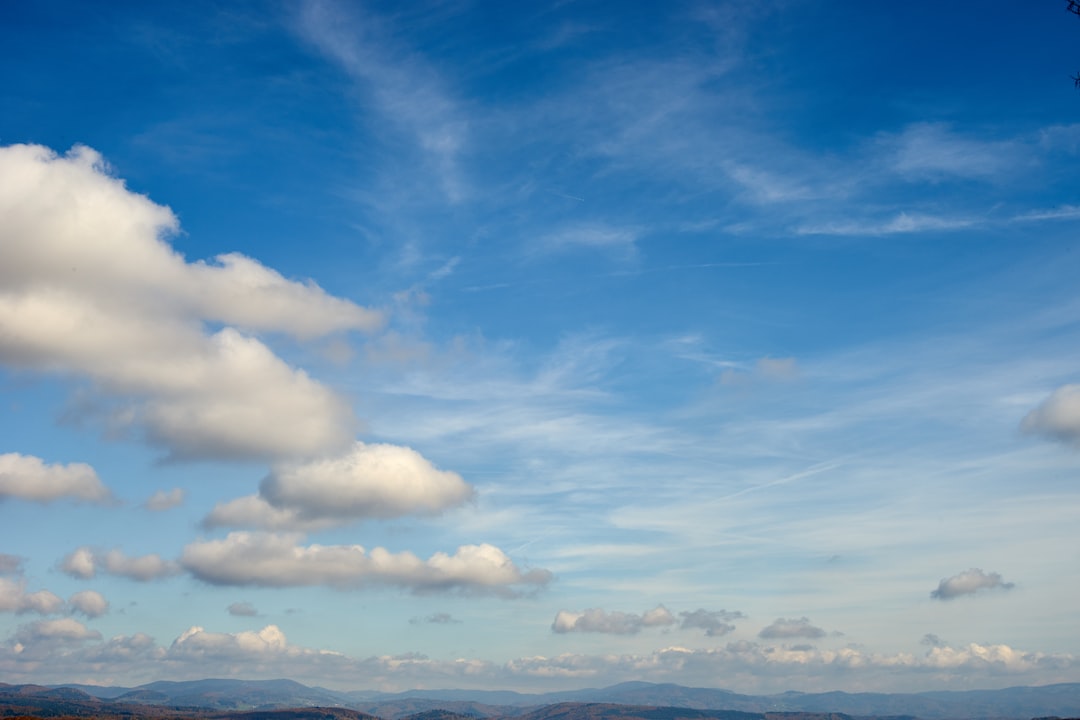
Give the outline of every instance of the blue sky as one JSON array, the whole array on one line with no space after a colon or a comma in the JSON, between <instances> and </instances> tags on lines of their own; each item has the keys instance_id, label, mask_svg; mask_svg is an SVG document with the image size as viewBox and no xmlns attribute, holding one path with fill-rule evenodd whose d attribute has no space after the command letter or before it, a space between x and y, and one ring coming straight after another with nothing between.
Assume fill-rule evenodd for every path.
<instances>
[{"instance_id":1,"label":"blue sky","mask_svg":"<svg viewBox=\"0 0 1080 720\"><path fill-rule=\"evenodd\" d=\"M1080 661L1076 532L1080 518L1080 315L1077 184L1080 22L1057 3L809 2L621 3L317 2L279 3L3 3L0 18L4 110L0 120L0 671L3 681L121 683L204 677L285 677L347 690L461 687L550 690L646 680L754 691L994 687L1076 680Z\"/></svg>"}]
</instances>

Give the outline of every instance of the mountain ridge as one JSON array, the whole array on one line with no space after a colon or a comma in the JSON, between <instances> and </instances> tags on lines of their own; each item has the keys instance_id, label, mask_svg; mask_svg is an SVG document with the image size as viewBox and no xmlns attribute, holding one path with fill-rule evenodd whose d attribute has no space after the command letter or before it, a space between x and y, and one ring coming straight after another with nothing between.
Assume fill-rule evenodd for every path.
<instances>
[{"instance_id":1,"label":"mountain ridge","mask_svg":"<svg viewBox=\"0 0 1080 720\"><path fill-rule=\"evenodd\" d=\"M754 713L841 713L860 716L909 716L933 720L960 718L1024 718L1059 716L1080 716L1080 683L1060 683L1042 686L1018 686L995 690L951 690L914 693L850 693L839 691L819 693L788 692L774 695L745 695L726 690L634 681L605 687L532 694L511 691L421 690L387 693L372 691L342 692L304 685L292 680L253 680L207 679L192 681L157 681L130 688L104 687L70 684L48 686L14 686L0 685L0 689L22 687L29 694L66 689L120 705L148 705L197 708L216 711L324 707L346 708L393 720L436 711L481 718L527 717L537 708L563 704L677 708L701 711L736 711Z\"/></svg>"}]
</instances>

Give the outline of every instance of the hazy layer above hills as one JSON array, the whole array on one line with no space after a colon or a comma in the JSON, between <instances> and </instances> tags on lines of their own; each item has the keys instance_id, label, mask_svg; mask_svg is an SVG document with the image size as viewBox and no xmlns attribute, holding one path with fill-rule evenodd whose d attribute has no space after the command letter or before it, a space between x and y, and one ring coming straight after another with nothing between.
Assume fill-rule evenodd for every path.
<instances>
[{"instance_id":1,"label":"hazy layer above hills","mask_svg":"<svg viewBox=\"0 0 1080 720\"><path fill-rule=\"evenodd\" d=\"M786 693L768 696L743 695L723 690L638 682L624 683L605 688L530 695L507 691L419 690L393 694L370 691L339 692L285 680L253 681L214 679L184 682L159 681L132 688L63 685L51 693L86 696L116 704L160 705L218 711L310 707L343 707L393 720L435 710L487 718L532 715L537 707L568 703L596 703L706 710L728 710L752 713L785 712L842 713L863 716L912 716L933 720L949 718L1030 718L1040 716L1080 716L1080 683L981 691L931 692L912 694L862 693ZM47 690L38 686L0 686L6 695L24 687L23 694Z\"/></svg>"}]
</instances>

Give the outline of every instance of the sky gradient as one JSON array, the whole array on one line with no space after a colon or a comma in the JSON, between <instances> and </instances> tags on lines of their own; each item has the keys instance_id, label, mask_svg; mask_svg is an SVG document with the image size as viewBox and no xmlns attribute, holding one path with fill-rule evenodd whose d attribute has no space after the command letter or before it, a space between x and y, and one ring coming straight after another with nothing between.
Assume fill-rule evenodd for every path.
<instances>
[{"instance_id":1,"label":"sky gradient","mask_svg":"<svg viewBox=\"0 0 1080 720\"><path fill-rule=\"evenodd\" d=\"M135 684L160 679L285 677L339 689L463 688L553 690L644 680L752 691L966 689L1080 680L1080 225L1079 20L1058 3L698 2L450 2L80 3L48 0L0 3L0 505L0 682Z\"/></svg>"}]
</instances>

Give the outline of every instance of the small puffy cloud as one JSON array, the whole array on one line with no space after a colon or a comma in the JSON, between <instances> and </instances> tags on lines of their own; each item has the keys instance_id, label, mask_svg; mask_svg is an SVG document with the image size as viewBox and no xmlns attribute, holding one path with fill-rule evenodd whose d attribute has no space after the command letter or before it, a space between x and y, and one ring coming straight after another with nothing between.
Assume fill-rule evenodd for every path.
<instances>
[{"instance_id":1,"label":"small puffy cloud","mask_svg":"<svg viewBox=\"0 0 1080 720\"><path fill-rule=\"evenodd\" d=\"M245 602L236 602L231 604L227 607L227 611L230 615L240 617L252 617L257 616L258 613L256 609L251 603Z\"/></svg>"},{"instance_id":2,"label":"small puffy cloud","mask_svg":"<svg viewBox=\"0 0 1080 720\"><path fill-rule=\"evenodd\" d=\"M424 617L413 617L408 622L413 625L428 624L459 624L463 622L454 618L448 613L440 612Z\"/></svg>"},{"instance_id":3,"label":"small puffy cloud","mask_svg":"<svg viewBox=\"0 0 1080 720\"><path fill-rule=\"evenodd\" d=\"M338 458L276 468L260 485L260 494L276 507L295 509L301 517L374 518L392 518L407 515L435 515L448 508L459 506L473 496L473 489L456 473L440 470L411 448L382 444L365 444L358 441L349 453Z\"/></svg>"},{"instance_id":4,"label":"small puffy cloud","mask_svg":"<svg viewBox=\"0 0 1080 720\"><path fill-rule=\"evenodd\" d=\"M379 546L369 551L358 545L300 545L302 535L234 532L223 539L192 543L185 547L181 560L182 566L201 581L216 585L280 587L321 585L344 589L376 585L398 586L419 594L449 591L513 596L545 586L551 579L551 573L542 569L522 570L498 548L488 544L460 546L453 555L439 552L424 560L409 552L393 553Z\"/></svg>"},{"instance_id":5,"label":"small puffy cloud","mask_svg":"<svg viewBox=\"0 0 1080 720\"><path fill-rule=\"evenodd\" d=\"M574 632L614 634L623 635L635 634L647 627L670 626L676 624L676 619L662 604L641 614L628 613L619 611L608 611L598 608L592 608L579 612L562 610L558 612L551 626L552 631L559 634Z\"/></svg>"},{"instance_id":6,"label":"small puffy cloud","mask_svg":"<svg viewBox=\"0 0 1080 720\"><path fill-rule=\"evenodd\" d=\"M101 634L88 628L81 623L71 618L62 618L53 620L43 620L20 626L11 638L11 648L20 659L32 663L48 662L55 658L63 657L85 647L87 643L102 640Z\"/></svg>"},{"instance_id":7,"label":"small puffy cloud","mask_svg":"<svg viewBox=\"0 0 1080 720\"><path fill-rule=\"evenodd\" d=\"M70 553L62 560L59 567L64 572L70 576L81 579L89 579L94 577L96 573L94 554L89 548L81 547Z\"/></svg>"},{"instance_id":8,"label":"small puffy cloud","mask_svg":"<svg viewBox=\"0 0 1080 720\"><path fill-rule=\"evenodd\" d=\"M18 556L2 553L0 553L0 575L8 575L19 574L22 569L22 558Z\"/></svg>"},{"instance_id":9,"label":"small puffy cloud","mask_svg":"<svg viewBox=\"0 0 1080 720\"><path fill-rule=\"evenodd\" d=\"M64 603L62 599L53 593L46 590L27 592L25 581L21 578L0 577L0 612L9 612L18 614L33 613L44 615L56 614L62 611L64 607Z\"/></svg>"},{"instance_id":10,"label":"small puffy cloud","mask_svg":"<svg viewBox=\"0 0 1080 720\"><path fill-rule=\"evenodd\" d=\"M116 548L104 553L85 547L81 547L64 557L60 564L60 569L70 576L82 579L92 578L99 572L144 582L164 578L178 574L181 570L175 562L166 560L155 554L136 557L128 556Z\"/></svg>"},{"instance_id":11,"label":"small puffy cloud","mask_svg":"<svg viewBox=\"0 0 1080 720\"><path fill-rule=\"evenodd\" d=\"M799 619L789 619L779 618L759 632L758 637L765 639L787 639L800 638L817 639L825 636L826 632L822 629L812 625L808 618L804 617Z\"/></svg>"},{"instance_id":12,"label":"small puffy cloud","mask_svg":"<svg viewBox=\"0 0 1080 720\"><path fill-rule=\"evenodd\" d=\"M15 498L36 502L47 503L63 498L72 498L80 501L100 503L108 501L111 497L109 490L102 484L93 468L85 463L57 464L47 464L39 458L15 453L0 454L0 498Z\"/></svg>"},{"instance_id":13,"label":"small puffy cloud","mask_svg":"<svg viewBox=\"0 0 1080 720\"><path fill-rule=\"evenodd\" d=\"M731 621L744 618L744 614L738 611L729 611L725 610L711 611L704 609L699 609L691 612L684 611L679 613L681 629L702 629L706 631L706 635L712 637L718 637L732 632L735 628Z\"/></svg>"},{"instance_id":14,"label":"small puffy cloud","mask_svg":"<svg viewBox=\"0 0 1080 720\"><path fill-rule=\"evenodd\" d=\"M68 603L71 612L76 613L80 613L91 619L99 617L107 613L109 609L109 603L100 593L90 590L86 590L75 593L69 598Z\"/></svg>"},{"instance_id":15,"label":"small puffy cloud","mask_svg":"<svg viewBox=\"0 0 1080 720\"><path fill-rule=\"evenodd\" d=\"M947 600L964 595L971 595L984 590L998 589L1007 590L1014 587L1013 583L1005 582L1000 574L995 572L988 573L978 568L972 568L955 575L941 580L938 587L930 593L931 598L942 600Z\"/></svg>"},{"instance_id":16,"label":"small puffy cloud","mask_svg":"<svg viewBox=\"0 0 1080 720\"><path fill-rule=\"evenodd\" d=\"M1021 424L1021 429L1026 432L1039 434L1080 447L1080 385L1068 384L1057 389L1037 407L1027 414Z\"/></svg>"},{"instance_id":17,"label":"small puffy cloud","mask_svg":"<svg viewBox=\"0 0 1080 720\"><path fill-rule=\"evenodd\" d=\"M356 442L348 453L336 458L280 465L261 483L258 495L242 497L217 505L203 521L205 527L246 527L264 530L286 530L309 531L362 519L401 517L407 515L435 515L466 502L474 496L474 489L456 473L439 469L417 452L407 447Z\"/></svg>"},{"instance_id":18,"label":"small puffy cloud","mask_svg":"<svg viewBox=\"0 0 1080 720\"><path fill-rule=\"evenodd\" d=\"M162 490L158 490L145 502L144 506L147 510L156 511L164 511L181 505L185 498L185 491L179 487L168 491Z\"/></svg>"},{"instance_id":19,"label":"small puffy cloud","mask_svg":"<svg viewBox=\"0 0 1080 720\"><path fill-rule=\"evenodd\" d=\"M127 189L122 181L110 176L100 154L80 146L62 157L41 146L22 145L0 148L0 217L4 218L0 250L0 365L89 379L90 383L79 418L98 422L113 434L132 434L164 449L171 459L275 459L317 456L346 449L355 436L357 422L345 400L276 356L254 333L286 333L303 340L349 330L370 330L380 325L382 315L326 293L314 283L293 281L241 254L222 254L208 262L189 262L166 242L180 228L173 211Z\"/></svg>"}]
</instances>

